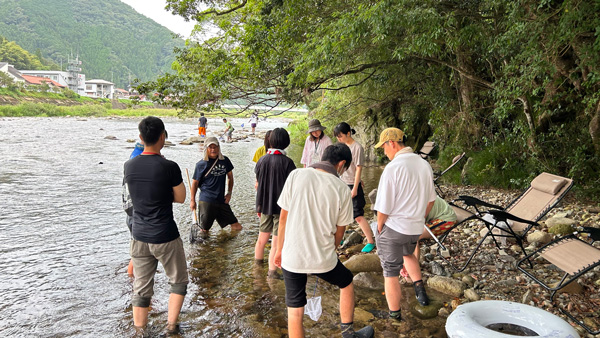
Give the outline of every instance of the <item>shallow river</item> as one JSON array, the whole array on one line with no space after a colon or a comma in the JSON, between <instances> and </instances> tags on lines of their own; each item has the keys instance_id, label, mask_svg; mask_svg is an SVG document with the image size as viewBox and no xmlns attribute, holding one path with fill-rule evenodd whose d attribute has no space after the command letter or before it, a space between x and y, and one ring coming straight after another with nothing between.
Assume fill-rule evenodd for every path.
<instances>
[{"instance_id":1,"label":"shallow river","mask_svg":"<svg viewBox=\"0 0 600 338\"><path fill-rule=\"evenodd\" d=\"M73 337L120 337L133 335L130 301L132 282L126 273L129 237L120 200L123 165L134 145L125 141L137 138L137 119L27 118L0 118L0 271L0 336ZM233 161L235 182L232 208L245 229L236 236L213 227L210 240L203 244L188 244L191 216L188 201L174 206L174 214L185 244L191 281L180 318L183 337L280 337L286 333L286 316L283 281L266 281L266 267L256 268L253 264L253 251L258 229L258 219L253 211L254 199L253 153L263 141L250 137L247 141L224 144L221 150ZM195 134L196 121L165 119L170 141L178 145L163 149L163 156L180 164L186 185L185 169L192 171L200 156L198 145L184 146L176 143ZM305 316L308 337L339 336L336 290L319 283L318 294L323 296L324 314L316 324ZM159 265L150 315L151 335L160 336L166 323L168 291L167 279ZM357 288L357 303L373 311L386 309L384 295ZM366 192L375 187L381 168L373 167L365 171ZM285 122L259 122L259 131L284 126ZM223 127L222 121L210 120L209 133ZM309 279L308 293L312 294L315 280ZM242 120L233 119L233 124L239 131ZM116 140L104 139L108 135L116 136Z\"/></svg>"}]
</instances>

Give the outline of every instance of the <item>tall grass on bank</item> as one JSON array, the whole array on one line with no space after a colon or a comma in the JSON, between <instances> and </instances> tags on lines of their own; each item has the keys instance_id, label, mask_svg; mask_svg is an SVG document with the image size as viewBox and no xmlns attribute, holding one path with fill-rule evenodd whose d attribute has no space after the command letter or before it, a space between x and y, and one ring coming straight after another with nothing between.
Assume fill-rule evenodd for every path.
<instances>
[{"instance_id":1,"label":"tall grass on bank","mask_svg":"<svg viewBox=\"0 0 600 338\"><path fill-rule=\"evenodd\" d=\"M14 105L0 106L0 117L60 117L69 116L92 117L123 116L129 116L133 117L154 115L155 116L177 116L177 111L174 109L153 109L149 108L127 109L111 109L110 104L98 105L59 106L43 103L22 103L24 104Z\"/></svg>"}]
</instances>

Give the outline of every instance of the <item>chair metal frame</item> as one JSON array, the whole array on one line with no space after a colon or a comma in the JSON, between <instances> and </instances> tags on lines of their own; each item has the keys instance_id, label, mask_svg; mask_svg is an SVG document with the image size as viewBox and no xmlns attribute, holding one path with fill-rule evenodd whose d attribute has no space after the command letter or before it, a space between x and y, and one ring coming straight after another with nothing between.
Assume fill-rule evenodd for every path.
<instances>
[{"instance_id":1,"label":"chair metal frame","mask_svg":"<svg viewBox=\"0 0 600 338\"><path fill-rule=\"evenodd\" d=\"M454 160L453 161L451 165L441 172L437 173L434 172L434 185L437 192L440 197L445 198L445 194L443 190L439 184L438 185L438 180L447 172L459 163L465 156L465 152L464 152L460 155Z\"/></svg>"},{"instance_id":2,"label":"chair metal frame","mask_svg":"<svg viewBox=\"0 0 600 338\"><path fill-rule=\"evenodd\" d=\"M496 237L515 238L525 256L527 254L523 245L523 240L531 228L559 203L570 190L573 187L572 180L567 187L560 195L556 196L554 202L550 204L540 211L533 220L526 220L507 212L522 199L531 187L524 191L505 208L500 206L485 202L474 197L462 195L450 204L456 207L462 209L472 214L472 216L466 218L449 229L444 235L440 237L442 244L452 230L466 222L473 220L478 220L483 222L488 231L486 235L480 240L464 265L459 268L442 255L439 247L437 252L440 257L454 269L459 272L464 271L475 255L487 237L491 235L496 246L501 249ZM527 224L527 226L520 235L509 225L508 220L516 221L517 222ZM486 213L490 214L495 218L495 222L488 222L482 218ZM457 200L466 205L467 209L456 205ZM504 222L505 227L498 227L499 222ZM494 234L493 229L499 229L500 233ZM469 211L468 208L474 209L474 212Z\"/></svg>"},{"instance_id":3,"label":"chair metal frame","mask_svg":"<svg viewBox=\"0 0 600 338\"><path fill-rule=\"evenodd\" d=\"M597 261L579 270L569 278L570 273L566 272L556 286L553 287L545 283L536 277L533 273L522 267L523 263L527 260L530 264L530 267L533 271L533 267L531 264L531 258L538 254L542 254L546 248L553 246L560 245L561 242L572 239L579 241L600 251L600 250L592 245L596 241L600 241L600 229L589 227L579 227L578 231L575 232L557 239L543 246L526 256L517 263L517 267L520 271L551 293L551 300L553 303L555 295L558 291L570 283L577 280L581 276L590 270L600 265L600 260ZM560 306L559 310L573 321L582 327L588 332L593 335L600 334L600 329L595 331L594 331L580 320ZM577 236L582 233L587 233L592 242L586 242ZM545 260L551 263L548 259Z\"/></svg>"}]
</instances>

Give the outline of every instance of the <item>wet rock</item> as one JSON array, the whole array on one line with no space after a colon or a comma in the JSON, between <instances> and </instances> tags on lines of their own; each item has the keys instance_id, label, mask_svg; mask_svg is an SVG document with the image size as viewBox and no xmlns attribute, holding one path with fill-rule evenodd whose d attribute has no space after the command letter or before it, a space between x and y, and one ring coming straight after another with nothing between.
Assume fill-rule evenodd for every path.
<instances>
[{"instance_id":1,"label":"wet rock","mask_svg":"<svg viewBox=\"0 0 600 338\"><path fill-rule=\"evenodd\" d=\"M134 143L137 141L134 139L127 139L126 142L129 143Z\"/></svg>"},{"instance_id":2,"label":"wet rock","mask_svg":"<svg viewBox=\"0 0 600 338\"><path fill-rule=\"evenodd\" d=\"M473 289L468 289L464 291L464 296L470 301L478 301L480 298L479 294Z\"/></svg>"},{"instance_id":3,"label":"wet rock","mask_svg":"<svg viewBox=\"0 0 600 338\"><path fill-rule=\"evenodd\" d=\"M363 242L363 238L358 232L354 231L353 230L344 240L344 242L343 247L347 247L353 245L360 244Z\"/></svg>"},{"instance_id":4,"label":"wet rock","mask_svg":"<svg viewBox=\"0 0 600 338\"><path fill-rule=\"evenodd\" d=\"M380 290L384 289L384 280L382 274L377 272L360 272L354 276L353 283L357 286L374 290Z\"/></svg>"},{"instance_id":5,"label":"wet rock","mask_svg":"<svg viewBox=\"0 0 600 338\"><path fill-rule=\"evenodd\" d=\"M538 230L537 230L527 236L527 241L530 243L538 243L545 244L549 243L552 239L552 235L548 233Z\"/></svg>"},{"instance_id":6,"label":"wet rock","mask_svg":"<svg viewBox=\"0 0 600 338\"><path fill-rule=\"evenodd\" d=\"M574 220L569 218L563 217L559 217L555 216L555 217L550 218L545 221L546 226L549 228L559 225L565 225L574 226L578 222Z\"/></svg>"},{"instance_id":7,"label":"wet rock","mask_svg":"<svg viewBox=\"0 0 600 338\"><path fill-rule=\"evenodd\" d=\"M117 137L110 135L106 136L105 135L104 139L111 140L117 140Z\"/></svg>"},{"instance_id":8,"label":"wet rock","mask_svg":"<svg viewBox=\"0 0 600 338\"><path fill-rule=\"evenodd\" d=\"M376 254L362 254L360 255L356 255L347 260L344 264L350 271L354 273L365 272L382 272L381 264L379 258Z\"/></svg>"},{"instance_id":9,"label":"wet rock","mask_svg":"<svg viewBox=\"0 0 600 338\"><path fill-rule=\"evenodd\" d=\"M447 273L444 268L441 264L435 261L431 262L431 268L432 274L440 276L446 276Z\"/></svg>"},{"instance_id":10,"label":"wet rock","mask_svg":"<svg viewBox=\"0 0 600 338\"><path fill-rule=\"evenodd\" d=\"M442 306L442 303L434 301L433 301L429 304L431 305L424 306L420 305L417 301L413 309L414 310L413 312L418 318L422 319L426 319L435 318L438 314L439 311Z\"/></svg>"},{"instance_id":11,"label":"wet rock","mask_svg":"<svg viewBox=\"0 0 600 338\"><path fill-rule=\"evenodd\" d=\"M361 308L356 307L354 310L354 321L357 322L365 323L375 319L374 315L367 311Z\"/></svg>"},{"instance_id":12,"label":"wet rock","mask_svg":"<svg viewBox=\"0 0 600 338\"><path fill-rule=\"evenodd\" d=\"M181 145L190 145L194 144L190 141L188 140L184 140L179 143Z\"/></svg>"},{"instance_id":13,"label":"wet rock","mask_svg":"<svg viewBox=\"0 0 600 338\"><path fill-rule=\"evenodd\" d=\"M456 297L461 297L465 289L466 289L466 285L461 281L456 280L452 278L441 276L434 276L429 278L427 282L427 286L440 292Z\"/></svg>"},{"instance_id":14,"label":"wet rock","mask_svg":"<svg viewBox=\"0 0 600 338\"><path fill-rule=\"evenodd\" d=\"M569 234L570 234L575 231L574 230L573 226L569 224L557 224L548 229L548 232L558 236L563 236Z\"/></svg>"}]
</instances>

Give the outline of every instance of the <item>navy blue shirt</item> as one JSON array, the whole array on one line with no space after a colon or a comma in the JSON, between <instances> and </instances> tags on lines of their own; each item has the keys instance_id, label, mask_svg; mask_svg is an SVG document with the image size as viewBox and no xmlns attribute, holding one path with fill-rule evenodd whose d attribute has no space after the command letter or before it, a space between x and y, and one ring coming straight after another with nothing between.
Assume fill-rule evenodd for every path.
<instances>
[{"instance_id":1,"label":"navy blue shirt","mask_svg":"<svg viewBox=\"0 0 600 338\"><path fill-rule=\"evenodd\" d=\"M143 242L157 244L169 242L180 237L178 229L173 217L173 210L172 205L174 198L172 188L182 183L182 176L179 166L175 162L165 159L159 155L141 155L127 161L124 165L124 181L128 186L133 205L133 214L132 235L134 239Z\"/></svg>"},{"instance_id":2,"label":"navy blue shirt","mask_svg":"<svg viewBox=\"0 0 600 338\"><path fill-rule=\"evenodd\" d=\"M199 181L200 196L199 201L214 203L225 203L225 187L227 174L235 168L228 157L224 156L224 160L210 159L207 161L202 160L197 163L195 169L193 176L193 179ZM207 171L212 167L212 169L207 176ZM214 161L218 161L217 164L213 167Z\"/></svg>"}]
</instances>

